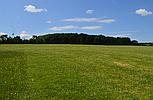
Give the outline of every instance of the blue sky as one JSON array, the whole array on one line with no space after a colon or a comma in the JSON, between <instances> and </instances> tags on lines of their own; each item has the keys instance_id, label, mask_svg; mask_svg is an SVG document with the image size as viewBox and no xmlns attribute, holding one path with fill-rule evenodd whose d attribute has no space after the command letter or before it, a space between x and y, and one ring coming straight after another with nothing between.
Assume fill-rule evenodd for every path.
<instances>
[{"instance_id":1,"label":"blue sky","mask_svg":"<svg viewBox=\"0 0 153 100\"><path fill-rule=\"evenodd\" d=\"M41 35L50 33L67 32L79 32L77 33L83 32L89 34L102 34L110 36L127 36L133 39L136 39L141 42L146 42L153 41L153 27L152 29L153 23L153 0L0 0L0 34L6 34L11 35L11 33L16 33L14 34L19 35L23 38L28 38L33 35Z\"/></svg>"}]
</instances>

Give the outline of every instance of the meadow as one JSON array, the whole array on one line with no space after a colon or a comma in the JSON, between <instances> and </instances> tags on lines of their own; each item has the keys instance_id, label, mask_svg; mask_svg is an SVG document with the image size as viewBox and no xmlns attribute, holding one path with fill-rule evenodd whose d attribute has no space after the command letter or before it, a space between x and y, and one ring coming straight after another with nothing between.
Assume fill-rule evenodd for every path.
<instances>
[{"instance_id":1,"label":"meadow","mask_svg":"<svg viewBox=\"0 0 153 100\"><path fill-rule=\"evenodd\" d=\"M15 44L11 45L0 45L0 100L152 100L153 98L153 47L141 46L113 46L91 45L74 45L56 44L52 44L24 45Z\"/></svg>"}]
</instances>

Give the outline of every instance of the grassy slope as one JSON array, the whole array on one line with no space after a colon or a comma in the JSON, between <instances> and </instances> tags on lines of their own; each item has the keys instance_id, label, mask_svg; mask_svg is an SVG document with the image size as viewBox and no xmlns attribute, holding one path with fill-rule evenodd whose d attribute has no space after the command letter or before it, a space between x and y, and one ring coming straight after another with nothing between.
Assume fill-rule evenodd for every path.
<instances>
[{"instance_id":1,"label":"grassy slope","mask_svg":"<svg viewBox=\"0 0 153 100\"><path fill-rule=\"evenodd\" d=\"M102 46L80 45L0 45L0 100L55 100L82 100L86 100L95 99L100 100L104 99L113 100L140 100L149 100L153 98L153 48L151 47L117 46Z\"/></svg>"}]
</instances>

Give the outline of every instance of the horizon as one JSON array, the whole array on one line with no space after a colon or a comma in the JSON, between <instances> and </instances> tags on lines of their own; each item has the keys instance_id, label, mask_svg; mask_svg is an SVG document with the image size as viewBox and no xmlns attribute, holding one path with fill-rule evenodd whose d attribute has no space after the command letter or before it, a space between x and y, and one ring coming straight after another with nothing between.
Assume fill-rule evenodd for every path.
<instances>
[{"instance_id":1,"label":"horizon","mask_svg":"<svg viewBox=\"0 0 153 100\"><path fill-rule=\"evenodd\" d=\"M10 36L13 32L14 33L22 38L29 38L33 35L40 35L58 33L83 33L91 35L99 35L101 34L106 36L121 37L128 37L132 39L132 40L136 40L140 42L153 42L153 28L150 26L153 26L153 1L149 1L143 0L139 1L133 0L134 1L124 0L100 0L88 1L76 0L78 1L64 0L61 1L55 0L17 0L12 1L6 0L5 1L1 1L0 6L0 15L1 13L0 20L1 23L0 28L0 35L6 34Z\"/></svg>"}]
</instances>

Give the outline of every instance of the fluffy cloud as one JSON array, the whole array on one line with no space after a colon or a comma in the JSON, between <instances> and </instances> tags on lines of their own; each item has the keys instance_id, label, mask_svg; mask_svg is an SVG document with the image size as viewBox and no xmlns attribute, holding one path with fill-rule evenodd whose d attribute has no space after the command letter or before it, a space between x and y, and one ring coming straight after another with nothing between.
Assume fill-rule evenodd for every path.
<instances>
[{"instance_id":1,"label":"fluffy cloud","mask_svg":"<svg viewBox=\"0 0 153 100\"><path fill-rule=\"evenodd\" d=\"M87 9L86 14L88 14L90 15L94 13L94 10L88 10Z\"/></svg>"},{"instance_id":2,"label":"fluffy cloud","mask_svg":"<svg viewBox=\"0 0 153 100\"><path fill-rule=\"evenodd\" d=\"M0 31L0 36L5 35L7 35L7 33L1 32Z\"/></svg>"},{"instance_id":3,"label":"fluffy cloud","mask_svg":"<svg viewBox=\"0 0 153 100\"><path fill-rule=\"evenodd\" d=\"M145 10L147 9L139 9L134 12L137 14L143 16L147 16L152 14L152 12L150 11Z\"/></svg>"},{"instance_id":4,"label":"fluffy cloud","mask_svg":"<svg viewBox=\"0 0 153 100\"><path fill-rule=\"evenodd\" d=\"M70 25L68 26L60 26L56 27L58 26L49 28L49 30L56 31L70 30L74 29L87 30L95 30L103 28L100 26L84 26L82 27Z\"/></svg>"},{"instance_id":5,"label":"fluffy cloud","mask_svg":"<svg viewBox=\"0 0 153 100\"><path fill-rule=\"evenodd\" d=\"M69 22L92 22L105 23L111 23L117 21L115 19L105 18L68 18L70 19L65 19L62 21Z\"/></svg>"},{"instance_id":6,"label":"fluffy cloud","mask_svg":"<svg viewBox=\"0 0 153 100\"><path fill-rule=\"evenodd\" d=\"M30 39L31 38L31 34L30 36L26 31L22 31L20 34L21 39Z\"/></svg>"},{"instance_id":7,"label":"fluffy cloud","mask_svg":"<svg viewBox=\"0 0 153 100\"><path fill-rule=\"evenodd\" d=\"M37 8L36 6L32 5L28 5L23 7L26 8L23 10L31 13L38 13L43 12L47 12L47 9Z\"/></svg>"}]
</instances>

